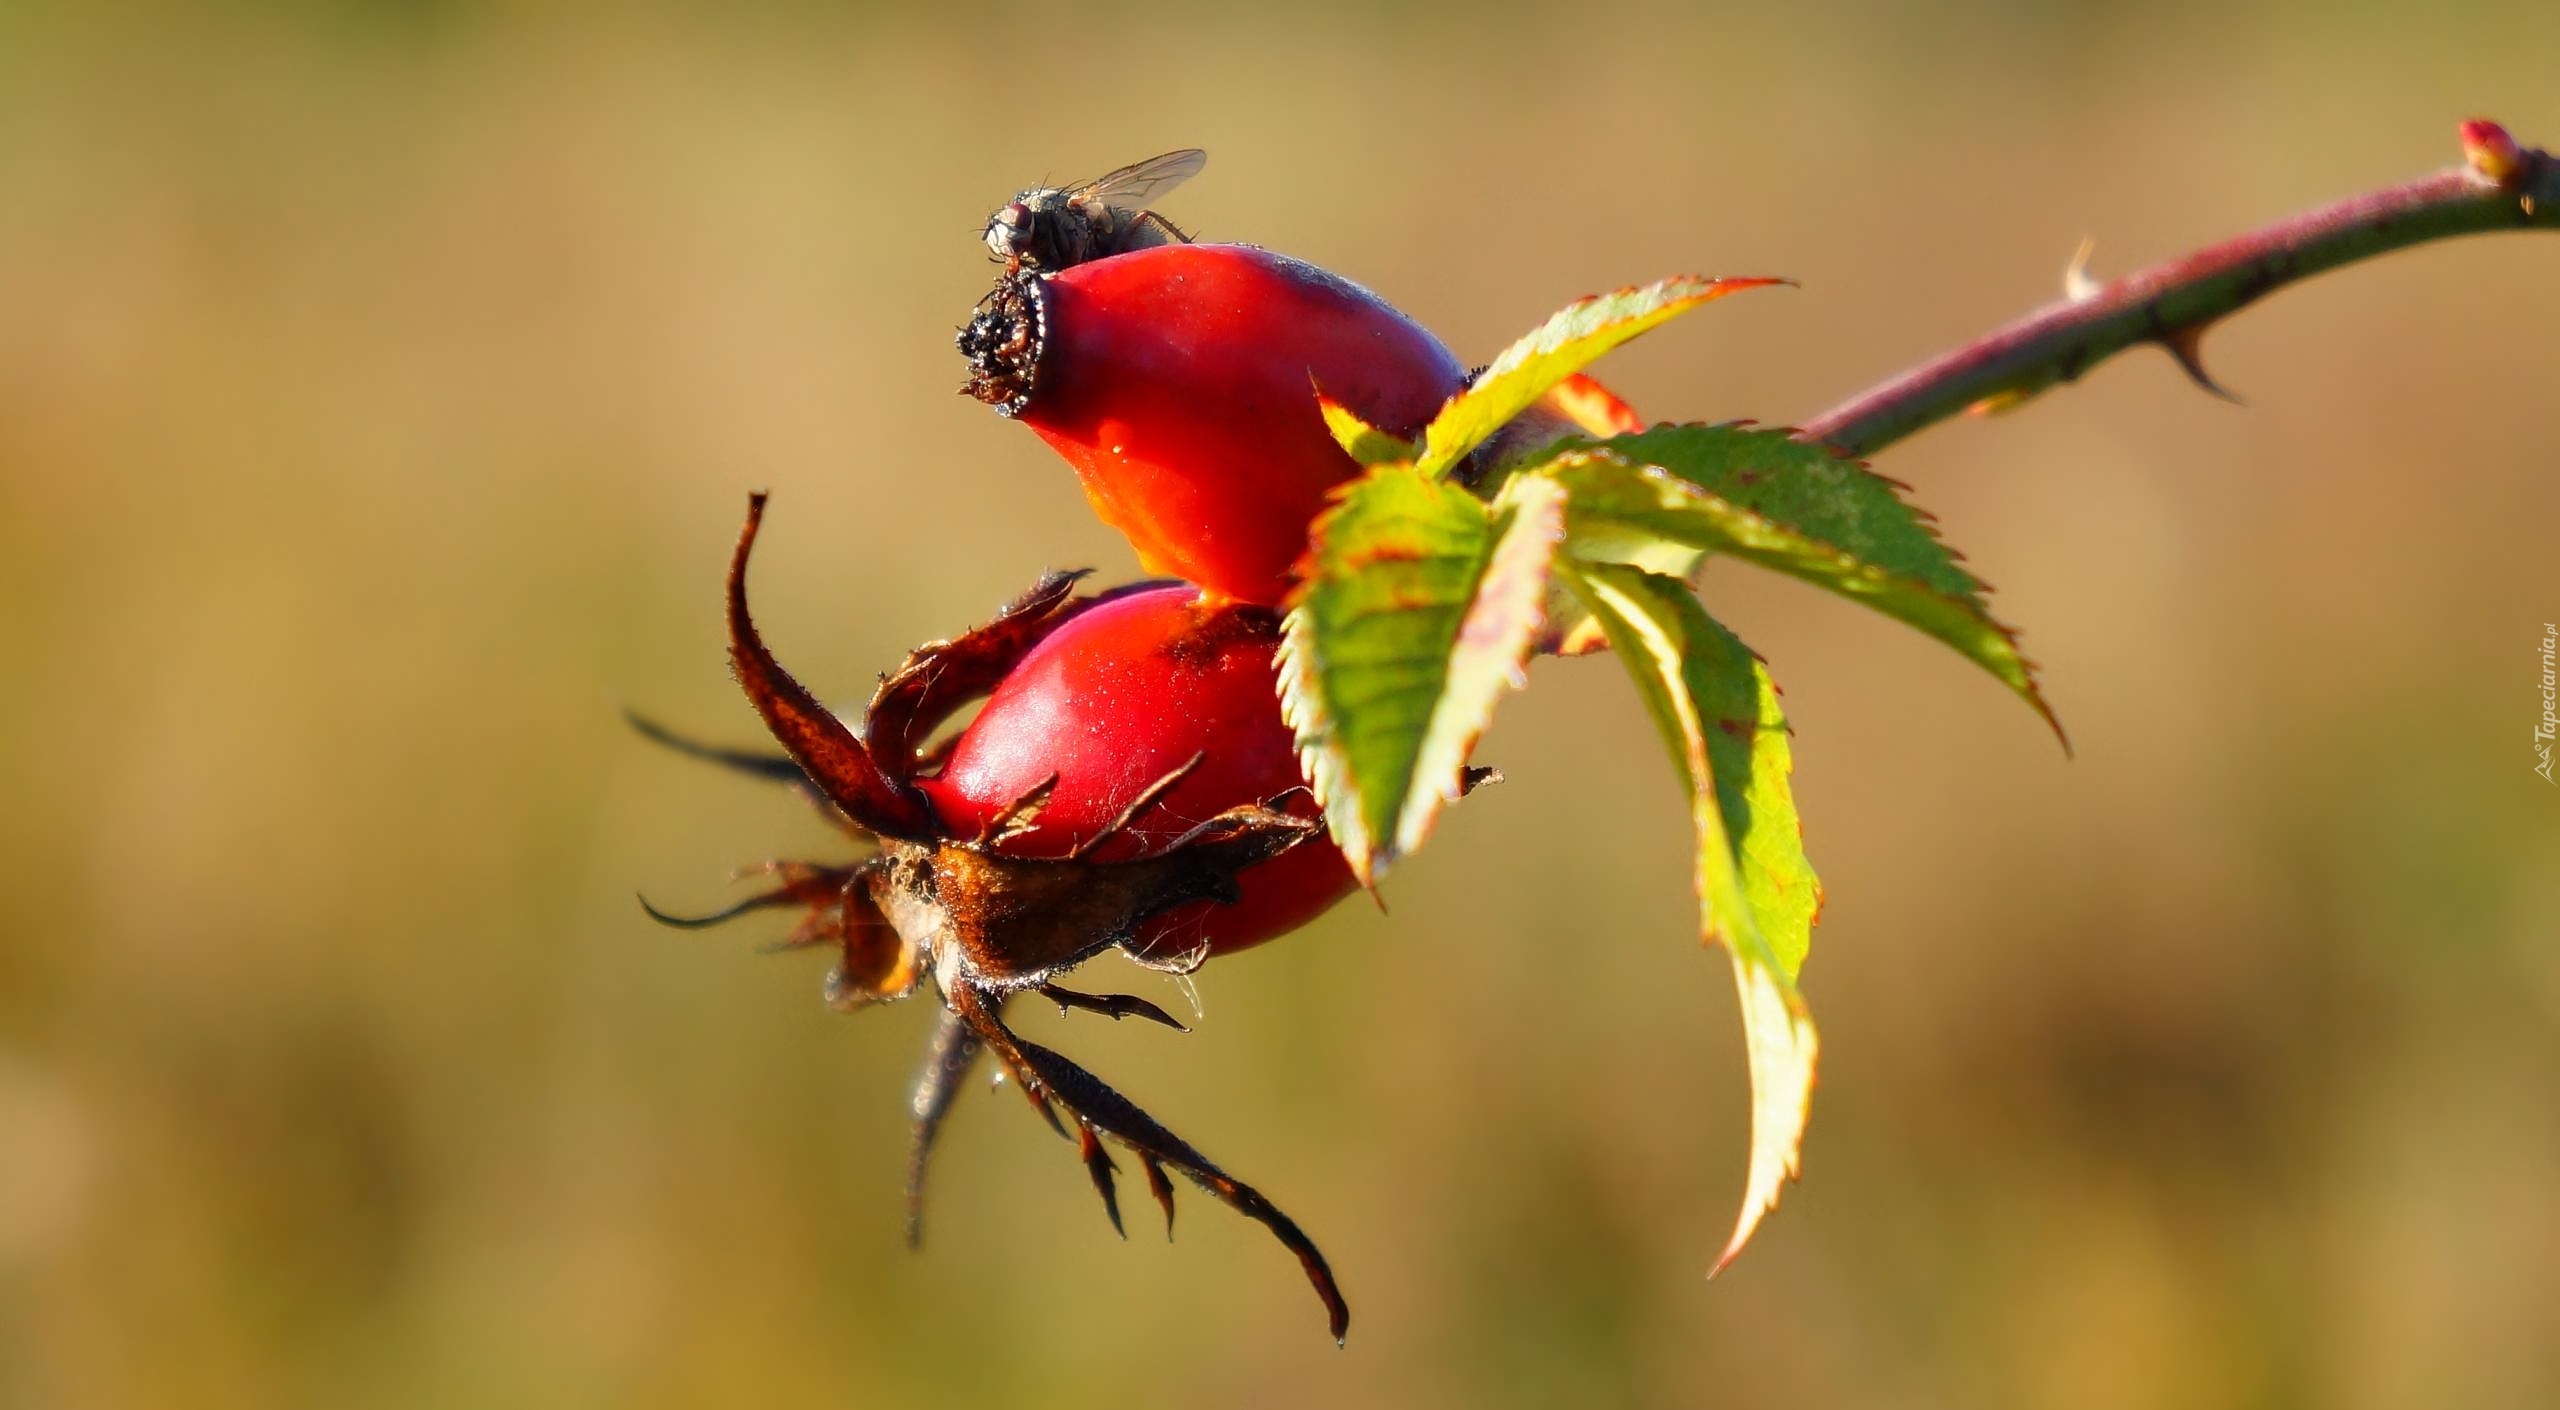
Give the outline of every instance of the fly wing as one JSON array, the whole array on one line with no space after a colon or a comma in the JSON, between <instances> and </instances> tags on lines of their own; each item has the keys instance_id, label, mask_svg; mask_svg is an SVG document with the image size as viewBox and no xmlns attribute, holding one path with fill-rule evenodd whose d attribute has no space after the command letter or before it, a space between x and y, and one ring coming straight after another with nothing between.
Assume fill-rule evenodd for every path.
<instances>
[{"instance_id":1,"label":"fly wing","mask_svg":"<svg viewBox=\"0 0 2560 1410\"><path fill-rule=\"evenodd\" d=\"M1113 171L1066 192L1070 202L1098 203L1116 210L1133 214L1143 211L1151 200L1168 192L1204 168L1208 155L1201 149L1183 149L1163 154Z\"/></svg>"}]
</instances>

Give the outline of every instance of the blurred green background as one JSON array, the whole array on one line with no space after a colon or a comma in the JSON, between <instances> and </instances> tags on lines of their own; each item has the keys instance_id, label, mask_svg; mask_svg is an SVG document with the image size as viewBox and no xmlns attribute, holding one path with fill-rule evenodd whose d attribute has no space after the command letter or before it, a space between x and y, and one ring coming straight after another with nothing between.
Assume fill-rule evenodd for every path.
<instances>
[{"instance_id":1,"label":"blurred green background","mask_svg":"<svg viewBox=\"0 0 2560 1410\"><path fill-rule=\"evenodd\" d=\"M826 1013L813 957L755 958L756 925L695 937L649 926L631 896L708 906L732 864L835 847L791 801L646 747L616 722L617 699L714 736L755 736L724 667L716 584L750 487L777 494L757 586L766 632L805 679L853 700L911 644L977 620L1048 564L1136 570L1036 440L960 397L950 335L988 279L977 226L1014 188L1197 143L1215 160L1165 208L1188 227L1308 256L1378 289L1478 360L1565 298L1675 271L1793 274L1804 288L1725 303L1616 355L1605 374L1655 416L1789 420L2048 297L2083 234L2103 275L2455 157L2454 123L2479 113L2560 142L2560 11L2546 4L1398 8L533 6L312 3L0 7L0 1393L8 1406L1148 1405L2545 1406L2560 1402L2560 796L2530 773L2541 623L2560 616L2560 243L2511 235L2419 250L2288 293L2216 334L2208 353L2248 410L2205 399L2147 354L1999 421L1952 424L1887 454L2025 627L2078 758L1986 677L1913 634L1765 574L1718 568L1707 590L1788 686L1810 844L1831 896L1806 983L1827 1042L1804 1179L1728 1276L1702 1279L1740 1194L1747 1093L1726 967L1691 939L1679 798L1615 664L1547 662L1482 749L1511 779L1458 811L1388 895L1204 974L1194 1035L1024 1015L1297 1215L1331 1254L1356 1308L1347 1351L1266 1236L1195 1197L1170 1248L1139 1217L1114 1241L1069 1151L1007 1095L970 1094L954 1119L922 1257L899 1246L903 1095L929 1012ZM1107 961L1094 978L1176 1003L1166 983Z\"/></svg>"}]
</instances>

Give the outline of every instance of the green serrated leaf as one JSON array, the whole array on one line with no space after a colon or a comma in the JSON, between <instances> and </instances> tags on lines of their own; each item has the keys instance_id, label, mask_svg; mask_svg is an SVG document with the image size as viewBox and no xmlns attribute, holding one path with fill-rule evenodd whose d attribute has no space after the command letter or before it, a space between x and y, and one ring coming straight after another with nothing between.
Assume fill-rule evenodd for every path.
<instances>
[{"instance_id":1,"label":"green serrated leaf","mask_svg":"<svg viewBox=\"0 0 2560 1410\"><path fill-rule=\"evenodd\" d=\"M1791 754L1774 684L1750 650L1706 614L1683 581L1619 565L1565 561L1556 569L1603 626L1658 725L1689 795L1697 842L1695 873L1703 939L1724 946L1734 963L1753 1089L1753 1129L1744 1201L1732 1236L1714 1266L1718 1272L1739 1253L1798 1169L1820 1043L1796 984L1820 905L1820 886L1802 849L1801 828L1790 790Z\"/></svg>"},{"instance_id":2,"label":"green serrated leaf","mask_svg":"<svg viewBox=\"0 0 2560 1410\"><path fill-rule=\"evenodd\" d=\"M1836 545L1765 517L1660 469L1630 461L1614 450L1595 446L1567 450L1532 473L1557 480L1568 489L1568 552L1581 561L1642 564L1666 542L1737 557L1813 583L1904 622L1951 646L2011 687L2061 736L2061 731L2009 629L1990 617L1977 592L1951 592L1919 576L1870 562Z\"/></svg>"},{"instance_id":3,"label":"green serrated leaf","mask_svg":"<svg viewBox=\"0 0 2560 1410\"><path fill-rule=\"evenodd\" d=\"M1319 408L1328 429L1345 452L1364 467L1413 461L1417 452L1413 443L1368 423L1347 407L1324 394L1319 387L1317 394Z\"/></svg>"},{"instance_id":4,"label":"green serrated leaf","mask_svg":"<svg viewBox=\"0 0 2560 1410\"><path fill-rule=\"evenodd\" d=\"M1778 279L1678 277L1582 299L1565 307L1500 354L1471 385L1448 402L1425 430L1419 463L1429 474L1440 476L1561 381L1615 347L1695 307L1740 290L1787 282Z\"/></svg>"},{"instance_id":5,"label":"green serrated leaf","mask_svg":"<svg viewBox=\"0 0 2560 1410\"><path fill-rule=\"evenodd\" d=\"M1662 425L1602 442L1630 460L1662 468L1726 500L1887 571L1914 578L1948 594L1979 602L1986 590L1938 536L1927 515L1902 497L1902 486L1823 444L1798 440L1790 430L1731 423L1719 425Z\"/></svg>"},{"instance_id":6,"label":"green serrated leaf","mask_svg":"<svg viewBox=\"0 0 2560 1410\"><path fill-rule=\"evenodd\" d=\"M1546 625L1535 648L1542 655L1579 656L1607 649L1606 636L1595 616L1582 606L1579 596L1559 579L1550 583ZM1692 577L1707 556L1703 551L1664 539L1652 545L1633 547L1620 562L1655 573L1684 580Z\"/></svg>"},{"instance_id":7,"label":"green serrated leaf","mask_svg":"<svg viewBox=\"0 0 2560 1410\"><path fill-rule=\"evenodd\" d=\"M1741 640L1701 611L1697 620L1704 633L1693 639L1693 657L1703 658L1703 676L1721 687L1720 693L1701 702L1709 726L1708 751L1729 833L1738 839L1745 894L1760 933L1789 981L1799 978L1822 905L1823 891L1804 850L1802 824L1793 799L1791 736L1776 687L1763 662Z\"/></svg>"},{"instance_id":8,"label":"green serrated leaf","mask_svg":"<svg viewBox=\"0 0 2560 1410\"><path fill-rule=\"evenodd\" d=\"M1441 808L1461 791L1465 761L1501 693L1515 686L1539 629L1549 569L1563 532L1564 491L1550 482L1526 487L1487 505L1459 486L1433 479L1407 463L1378 467L1346 488L1318 524L1287 619L1279 659L1282 707L1336 842L1364 884L1373 884L1394 859L1421 846Z\"/></svg>"}]
</instances>

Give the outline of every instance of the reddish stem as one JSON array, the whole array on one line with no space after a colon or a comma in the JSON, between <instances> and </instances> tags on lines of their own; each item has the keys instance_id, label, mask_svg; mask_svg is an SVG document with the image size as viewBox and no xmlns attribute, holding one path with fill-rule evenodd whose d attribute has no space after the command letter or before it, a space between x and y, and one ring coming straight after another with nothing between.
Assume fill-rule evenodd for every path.
<instances>
[{"instance_id":1,"label":"reddish stem","mask_svg":"<svg viewBox=\"0 0 2560 1410\"><path fill-rule=\"evenodd\" d=\"M1962 410L2003 410L2059 382L2072 382L2097 363L2130 347L2153 342L2168 349L2203 387L2221 392L2205 375L2195 349L2211 324L2285 285L2338 266L2430 240L2503 230L2560 229L2560 162L2547 152L2520 147L2497 123L2473 121L2461 127L2468 164L2299 215L2103 284L2076 288L2062 300L1859 395L1803 425L1800 434L1863 457Z\"/></svg>"}]
</instances>

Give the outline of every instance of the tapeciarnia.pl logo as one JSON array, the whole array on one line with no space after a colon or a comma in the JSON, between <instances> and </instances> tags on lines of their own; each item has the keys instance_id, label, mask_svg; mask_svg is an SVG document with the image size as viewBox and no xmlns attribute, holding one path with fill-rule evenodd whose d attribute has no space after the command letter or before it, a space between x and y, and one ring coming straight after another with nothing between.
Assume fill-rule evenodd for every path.
<instances>
[{"instance_id":1,"label":"tapeciarnia.pl logo","mask_svg":"<svg viewBox=\"0 0 2560 1410\"><path fill-rule=\"evenodd\" d=\"M2546 623L2539 649L2541 713L2534 735L2538 763L2534 771L2548 783L2554 783L2554 734L2560 731L2560 716L2555 716L2555 702L2560 700L2560 674L2555 674L2555 655L2560 653L2560 625Z\"/></svg>"}]
</instances>

